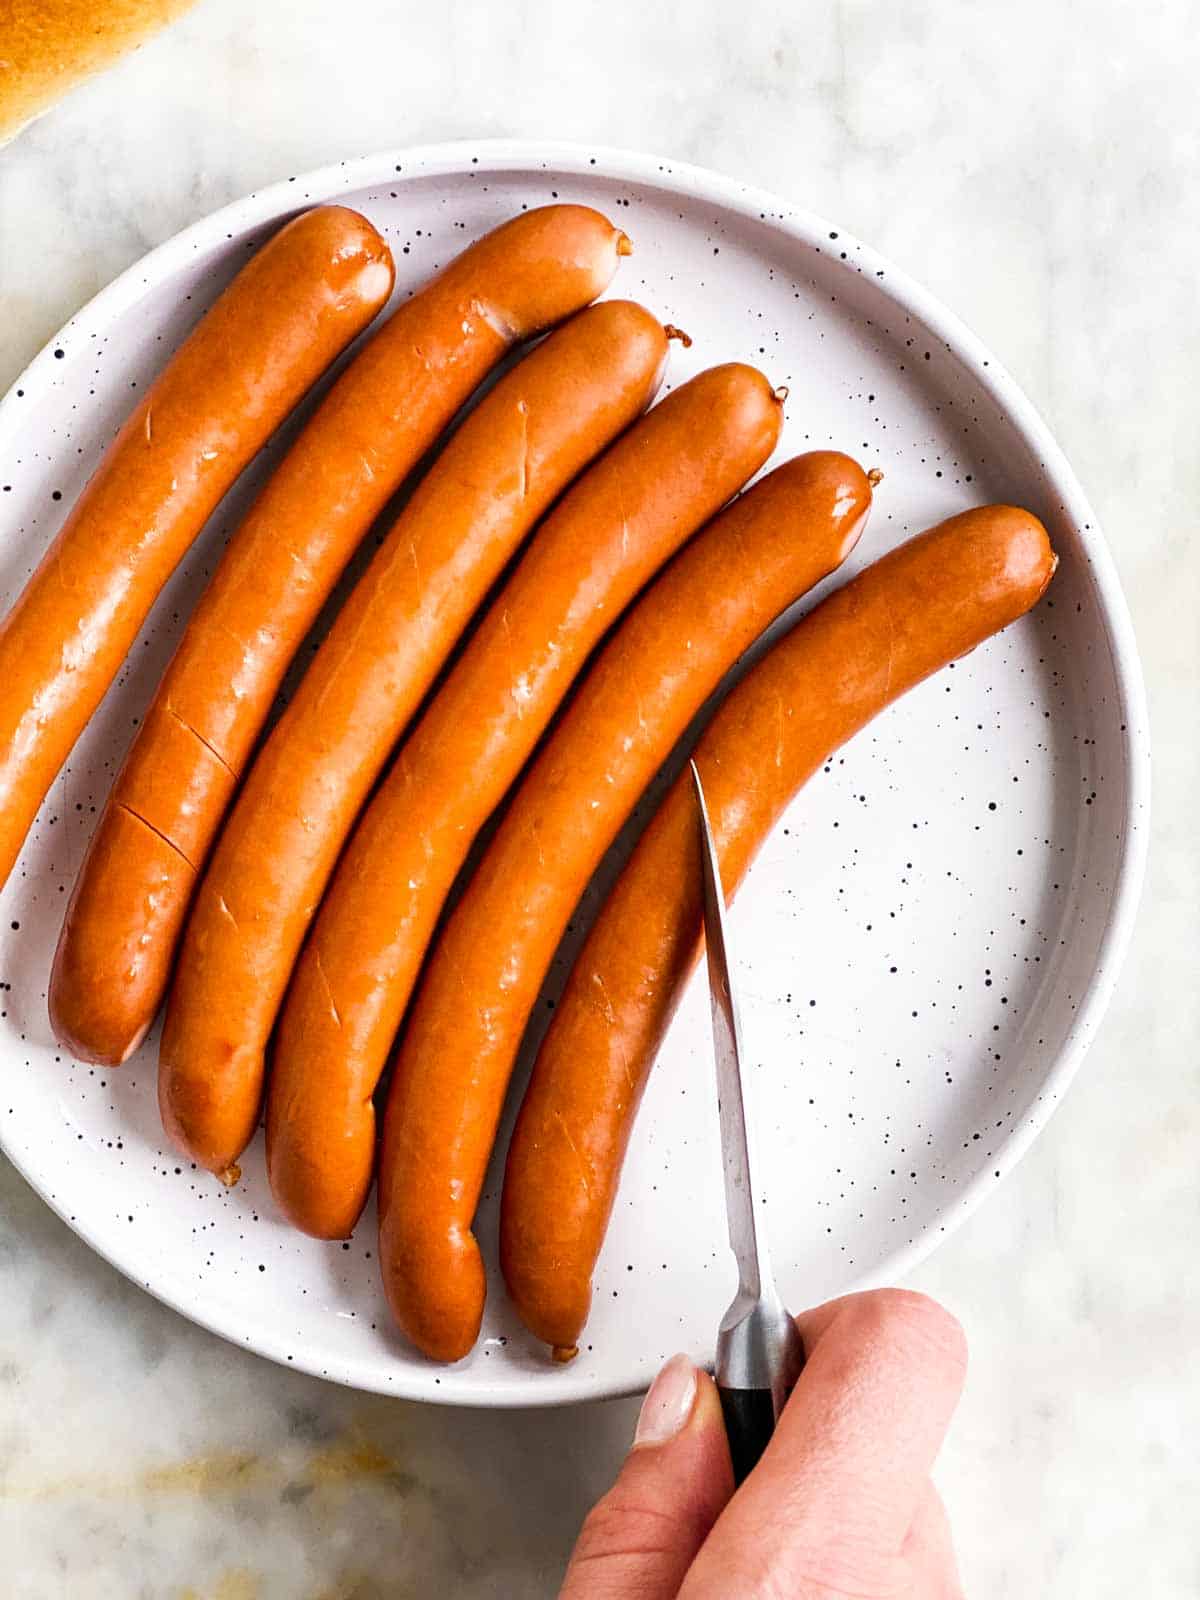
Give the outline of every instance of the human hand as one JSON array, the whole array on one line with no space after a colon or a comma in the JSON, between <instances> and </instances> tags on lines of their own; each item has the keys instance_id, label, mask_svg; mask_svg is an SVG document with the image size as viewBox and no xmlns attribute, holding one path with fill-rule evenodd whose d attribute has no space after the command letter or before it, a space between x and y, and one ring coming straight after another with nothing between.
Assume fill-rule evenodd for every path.
<instances>
[{"instance_id":1,"label":"human hand","mask_svg":"<svg viewBox=\"0 0 1200 1600\"><path fill-rule=\"evenodd\" d=\"M880 1290L835 1300L798 1318L808 1361L760 1463L735 1495L718 1394L711 1379L680 1355L665 1365L643 1403L633 1447L612 1489L594 1507L580 1532L559 1600L878 1600L963 1600L947 1520L929 1473L958 1400L965 1374L966 1344L958 1323L936 1301L903 1290Z\"/></svg>"}]
</instances>

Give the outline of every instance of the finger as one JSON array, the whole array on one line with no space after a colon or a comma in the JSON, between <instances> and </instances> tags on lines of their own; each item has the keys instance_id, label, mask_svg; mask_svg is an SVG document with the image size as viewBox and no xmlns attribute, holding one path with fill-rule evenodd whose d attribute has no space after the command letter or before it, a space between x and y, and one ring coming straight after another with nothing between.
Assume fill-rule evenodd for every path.
<instances>
[{"instance_id":1,"label":"finger","mask_svg":"<svg viewBox=\"0 0 1200 1600\"><path fill-rule=\"evenodd\" d=\"M597 1503L585 1522L568 1568L559 1600L673 1600L688 1568L734 1489L719 1400L711 1379L680 1354L667 1363L650 1388L639 1417L634 1444L613 1488Z\"/></svg>"},{"instance_id":2,"label":"finger","mask_svg":"<svg viewBox=\"0 0 1200 1600\"><path fill-rule=\"evenodd\" d=\"M745 1597L822 1588L867 1590L895 1582L902 1551L934 1459L958 1399L965 1372L965 1342L957 1322L934 1301L905 1291L885 1290L846 1297L800 1319L808 1361L763 1458L723 1515L680 1592L690 1600L736 1593Z\"/></svg>"},{"instance_id":3,"label":"finger","mask_svg":"<svg viewBox=\"0 0 1200 1600\"><path fill-rule=\"evenodd\" d=\"M912 1592L925 1600L964 1600L948 1517L941 1499L932 1483L927 1483L903 1547L903 1555L912 1575Z\"/></svg>"}]
</instances>

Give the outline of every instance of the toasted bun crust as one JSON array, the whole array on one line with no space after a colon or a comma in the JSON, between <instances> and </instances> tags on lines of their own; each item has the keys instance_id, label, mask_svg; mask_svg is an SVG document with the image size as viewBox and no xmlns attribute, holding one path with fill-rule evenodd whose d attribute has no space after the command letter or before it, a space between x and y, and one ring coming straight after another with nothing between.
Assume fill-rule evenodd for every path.
<instances>
[{"instance_id":1,"label":"toasted bun crust","mask_svg":"<svg viewBox=\"0 0 1200 1600\"><path fill-rule=\"evenodd\" d=\"M6 0L0 7L0 143L5 142L84 79L104 69L190 8L196 0Z\"/></svg>"}]
</instances>

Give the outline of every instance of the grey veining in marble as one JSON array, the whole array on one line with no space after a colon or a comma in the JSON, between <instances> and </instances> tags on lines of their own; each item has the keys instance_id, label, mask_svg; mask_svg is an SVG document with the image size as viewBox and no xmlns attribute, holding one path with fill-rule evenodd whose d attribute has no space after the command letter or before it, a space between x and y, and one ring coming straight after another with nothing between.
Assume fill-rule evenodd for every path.
<instances>
[{"instance_id":1,"label":"grey veining in marble","mask_svg":"<svg viewBox=\"0 0 1200 1600\"><path fill-rule=\"evenodd\" d=\"M571 138L664 151L769 186L843 222L928 284L994 347L1050 421L1100 514L1130 596L1146 666L1156 742L1156 838L1135 948L1101 1037L1066 1103L1023 1166L914 1278L962 1317L973 1345L968 1391L940 1467L972 1600L1044 1596L1186 1600L1200 1592L1195 1516L1200 1311L1192 1288L1200 1213L1200 1084L1197 1070L1200 745L1194 707L1200 652L1197 252L1200 241L1199 44L1188 0L1144 6L1013 0L1006 7L848 0L826 9L765 0L749 5L453 1L429 8L322 0L204 0L184 21L0 150L0 388L82 301L150 246L249 188L345 155L408 142L503 134ZM582 1512L612 1475L633 1423L629 1402L526 1416L443 1412L344 1392L236 1351L151 1301L87 1251L5 1167L0 1179L0 1553L5 1595L243 1600L367 1600L367 1596L550 1596Z\"/></svg>"}]
</instances>

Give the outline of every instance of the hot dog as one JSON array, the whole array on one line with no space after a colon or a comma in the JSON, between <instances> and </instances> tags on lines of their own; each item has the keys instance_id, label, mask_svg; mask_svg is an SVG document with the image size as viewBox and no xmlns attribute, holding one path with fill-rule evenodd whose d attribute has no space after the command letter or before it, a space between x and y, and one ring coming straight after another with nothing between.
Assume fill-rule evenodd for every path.
<instances>
[{"instance_id":1,"label":"hot dog","mask_svg":"<svg viewBox=\"0 0 1200 1600\"><path fill-rule=\"evenodd\" d=\"M226 1176L255 1129L263 1084L265 1048L297 954L344 841L397 739L483 597L534 524L587 462L642 412L659 385L666 345L663 328L642 307L614 300L586 310L560 328L504 377L461 426L418 488L350 597L310 665L290 705L258 754L225 826L193 905L168 1003L160 1060L160 1108L168 1134L201 1165Z\"/></svg>"},{"instance_id":2,"label":"hot dog","mask_svg":"<svg viewBox=\"0 0 1200 1600\"><path fill-rule=\"evenodd\" d=\"M529 1014L564 928L588 880L642 791L730 665L780 612L842 561L860 533L871 501L870 486L860 467L844 456L825 451L789 462L746 493L680 553L618 628L524 780L425 967L398 1054L386 1112L379 1171L381 1266L390 1306L403 1332L424 1352L441 1361L461 1358L477 1338L485 1296L484 1267L471 1226L509 1078Z\"/></svg>"},{"instance_id":3,"label":"hot dog","mask_svg":"<svg viewBox=\"0 0 1200 1600\"><path fill-rule=\"evenodd\" d=\"M502 1197L501 1262L511 1297L524 1323L563 1360L573 1355L590 1306L592 1274L608 1222L633 1121L650 1069L700 947L701 883L694 793L687 773L671 788L605 903L578 958L539 1053L510 1144ZM695 748L727 893L731 896L782 810L831 753L903 693L1026 612L1042 595L1057 565L1044 528L1031 514L1000 505L964 513L901 546L854 578L796 625L733 690Z\"/></svg>"},{"instance_id":4,"label":"hot dog","mask_svg":"<svg viewBox=\"0 0 1200 1600\"><path fill-rule=\"evenodd\" d=\"M329 206L299 215L263 246L206 313L127 420L0 627L0 887L5 883L48 788L108 688L161 588L226 491L320 374L381 308L391 290L393 269L388 247L366 219L343 207Z\"/></svg>"},{"instance_id":5,"label":"hot dog","mask_svg":"<svg viewBox=\"0 0 1200 1600\"><path fill-rule=\"evenodd\" d=\"M114 1066L136 1050L159 1008L195 882L289 663L362 537L395 491L506 348L579 309L604 289L629 241L591 208L560 204L522 214L473 244L391 317L339 379L274 474L227 549L166 673L118 778L76 883L58 946L50 988L50 1016L57 1036L76 1056Z\"/></svg>"},{"instance_id":6,"label":"hot dog","mask_svg":"<svg viewBox=\"0 0 1200 1600\"><path fill-rule=\"evenodd\" d=\"M305 1231L330 1239L349 1236L369 1190L376 1153L373 1096L443 904L476 834L518 775L573 678L613 620L666 559L759 469L776 440L776 405L764 401L761 377L750 368L732 364L704 372L666 398L589 469L544 524L449 677L402 747L390 774L367 808L340 862L295 973L277 1032L268 1098L267 1157L273 1193L287 1216Z\"/></svg>"}]
</instances>

